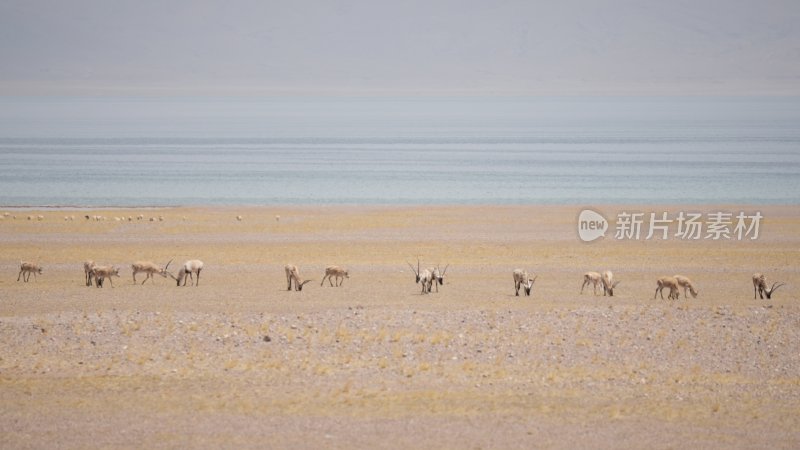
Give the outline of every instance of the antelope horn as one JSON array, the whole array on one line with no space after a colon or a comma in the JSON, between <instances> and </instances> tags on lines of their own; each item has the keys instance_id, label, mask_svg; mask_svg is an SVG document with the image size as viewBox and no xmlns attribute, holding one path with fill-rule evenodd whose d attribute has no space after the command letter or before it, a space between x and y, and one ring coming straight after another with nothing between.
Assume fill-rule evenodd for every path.
<instances>
[{"instance_id":1,"label":"antelope horn","mask_svg":"<svg viewBox=\"0 0 800 450\"><path fill-rule=\"evenodd\" d=\"M621 281L617 281L612 284L612 288L614 288L619 284L620 284Z\"/></svg>"},{"instance_id":2,"label":"antelope horn","mask_svg":"<svg viewBox=\"0 0 800 450\"><path fill-rule=\"evenodd\" d=\"M533 279L531 280L531 284L533 284L538 277L538 275L535 275Z\"/></svg>"},{"instance_id":3,"label":"antelope horn","mask_svg":"<svg viewBox=\"0 0 800 450\"><path fill-rule=\"evenodd\" d=\"M412 270L415 274L416 275L418 275L418 271L415 270L413 266L409 263L407 261L407 263Z\"/></svg>"},{"instance_id":4,"label":"antelope horn","mask_svg":"<svg viewBox=\"0 0 800 450\"><path fill-rule=\"evenodd\" d=\"M449 266L449 264L447 265L446 266L444 270L441 274L442 278L443 277L447 270Z\"/></svg>"},{"instance_id":5,"label":"antelope horn","mask_svg":"<svg viewBox=\"0 0 800 450\"><path fill-rule=\"evenodd\" d=\"M781 288L780 287L785 285L785 283L783 283L775 282L771 288L770 289L770 293L774 292L777 288Z\"/></svg>"},{"instance_id":6,"label":"antelope horn","mask_svg":"<svg viewBox=\"0 0 800 450\"><path fill-rule=\"evenodd\" d=\"M165 273L166 272L168 268L170 263L171 263L173 259L171 259L166 265L164 268Z\"/></svg>"}]
</instances>

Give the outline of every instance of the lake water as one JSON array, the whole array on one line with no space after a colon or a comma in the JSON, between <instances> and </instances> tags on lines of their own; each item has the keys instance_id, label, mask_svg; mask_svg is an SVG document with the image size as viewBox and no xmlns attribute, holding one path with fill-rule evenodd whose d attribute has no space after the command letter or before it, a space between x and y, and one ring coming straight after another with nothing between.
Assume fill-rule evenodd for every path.
<instances>
[{"instance_id":1,"label":"lake water","mask_svg":"<svg viewBox=\"0 0 800 450\"><path fill-rule=\"evenodd\" d=\"M713 203L800 204L800 98L579 98L336 98L285 97L263 98L132 98L0 97L0 206L121 206L333 204L562 204L659 203L682 204Z\"/></svg>"}]
</instances>

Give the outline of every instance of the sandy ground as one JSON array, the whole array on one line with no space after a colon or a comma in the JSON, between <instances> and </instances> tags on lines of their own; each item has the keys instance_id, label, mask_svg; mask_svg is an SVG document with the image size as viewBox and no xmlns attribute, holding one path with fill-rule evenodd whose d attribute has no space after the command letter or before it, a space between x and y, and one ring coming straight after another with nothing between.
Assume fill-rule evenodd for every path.
<instances>
[{"instance_id":1,"label":"sandy ground","mask_svg":"<svg viewBox=\"0 0 800 450\"><path fill-rule=\"evenodd\" d=\"M576 219L580 207L437 207L180 208L124 210L7 210L18 218L0 221L0 448L170 447L347 448L583 448L638 447L796 448L800 446L800 305L796 291L800 283L800 208L701 207L698 211L761 211L765 216L758 241L604 241L588 244L577 240ZM205 261L199 287L179 287L163 277L143 285L132 285L130 262L143 259L176 265L192 257ZM701 291L697 299L653 300L656 277L677 273L692 277ZM422 296L406 263L419 257L426 264L451 264L439 292ZM612 269L621 282L613 298L579 293L584 271ZM122 266L122 277L102 289L83 285L83 260ZM750 276L756 270L787 284L770 300L753 300ZM538 274L532 297L515 297L510 271L520 266ZM352 274L341 287L319 286L325 265L346 265ZM301 292L287 292L283 264L298 264L303 276L314 280ZM45 272L30 283L16 282L19 260L40 261ZM610 218L623 208L597 207ZM107 221L85 221L85 214L108 216ZM113 218L141 215L146 219L117 222Z\"/></svg>"}]
</instances>

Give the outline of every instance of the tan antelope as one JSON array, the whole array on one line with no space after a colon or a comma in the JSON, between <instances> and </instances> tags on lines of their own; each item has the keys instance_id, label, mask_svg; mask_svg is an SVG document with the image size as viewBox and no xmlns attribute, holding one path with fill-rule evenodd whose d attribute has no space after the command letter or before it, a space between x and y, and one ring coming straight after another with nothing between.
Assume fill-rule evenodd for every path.
<instances>
[{"instance_id":1,"label":"tan antelope","mask_svg":"<svg viewBox=\"0 0 800 450\"><path fill-rule=\"evenodd\" d=\"M759 273L754 273L752 277L754 288L754 300L757 293L763 300L765 294L767 299L771 299L771 295L780 287L785 285L785 283L776 282L769 288L767 288L766 278L763 274Z\"/></svg>"},{"instance_id":2,"label":"tan antelope","mask_svg":"<svg viewBox=\"0 0 800 450\"><path fill-rule=\"evenodd\" d=\"M657 287L655 291L654 300L659 293L663 300L663 289L667 286L670 290L668 295L668 299L672 300L676 300L679 298L678 283L675 277L664 276L657 279Z\"/></svg>"},{"instance_id":3,"label":"tan antelope","mask_svg":"<svg viewBox=\"0 0 800 450\"><path fill-rule=\"evenodd\" d=\"M177 277L173 276L167 272L177 283L177 286L181 286L181 281L183 281L183 286L186 286L187 278L192 280L192 285L199 286L199 280L200 274L205 264L199 260L188 260L180 267ZM195 281L193 274L197 276Z\"/></svg>"},{"instance_id":4,"label":"tan antelope","mask_svg":"<svg viewBox=\"0 0 800 450\"><path fill-rule=\"evenodd\" d=\"M307 280L301 281L299 270L296 265L288 264L285 267L285 272L287 280L288 286L287 290L292 291L292 282L294 281L296 291L301 291L304 285L313 280Z\"/></svg>"},{"instance_id":5,"label":"tan antelope","mask_svg":"<svg viewBox=\"0 0 800 450\"><path fill-rule=\"evenodd\" d=\"M613 296L614 294L614 288L620 283L619 281L613 282L613 274L611 271L607 270L602 273L602 282L604 290L604 295Z\"/></svg>"},{"instance_id":6,"label":"tan antelope","mask_svg":"<svg viewBox=\"0 0 800 450\"><path fill-rule=\"evenodd\" d=\"M24 261L20 263L20 270L17 281L19 281L21 276L24 282L28 282L31 274L33 274L35 282L37 273L42 275L43 269L40 265Z\"/></svg>"},{"instance_id":7,"label":"tan antelope","mask_svg":"<svg viewBox=\"0 0 800 450\"><path fill-rule=\"evenodd\" d=\"M335 278L336 280L336 287L340 286L344 278L349 278L349 271L338 266L333 265L326 267L324 276L321 283L321 287L323 285L326 278L328 279L331 286L334 286L332 279ZM341 283L339 282L341 278Z\"/></svg>"},{"instance_id":8,"label":"tan antelope","mask_svg":"<svg viewBox=\"0 0 800 450\"><path fill-rule=\"evenodd\" d=\"M108 278L112 288L114 288L112 278L113 276L120 277L119 271L120 269L113 266L94 266L92 269L92 276L94 277L96 285L99 289L102 287L105 278Z\"/></svg>"},{"instance_id":9,"label":"tan antelope","mask_svg":"<svg viewBox=\"0 0 800 450\"><path fill-rule=\"evenodd\" d=\"M513 272L513 277L515 286L516 296L519 296L519 290L522 285L526 296L530 296L530 294L533 284L538 276L534 276L531 280L527 271L522 269L515 269Z\"/></svg>"},{"instance_id":10,"label":"tan antelope","mask_svg":"<svg viewBox=\"0 0 800 450\"><path fill-rule=\"evenodd\" d=\"M420 264L418 259L418 264L416 269L409 263L407 263L414 273L416 278L416 283L422 284L422 289L421 293L424 294L430 293L433 281L433 274L428 268L424 271L420 272Z\"/></svg>"},{"instance_id":11,"label":"tan antelope","mask_svg":"<svg viewBox=\"0 0 800 450\"><path fill-rule=\"evenodd\" d=\"M157 274L165 278L168 276L168 267L172 260L170 260L163 268L152 262L148 261L137 261L131 265L133 277L133 284L136 284L136 273L146 273L146 278L142 281L142 285L149 279L154 280L153 275Z\"/></svg>"},{"instance_id":12,"label":"tan antelope","mask_svg":"<svg viewBox=\"0 0 800 450\"><path fill-rule=\"evenodd\" d=\"M597 286L600 285L602 286L602 278L600 273L594 272L586 272L584 275L584 279L583 284L581 290L581 295L585 287L590 284L593 284L594 290L594 295L597 295Z\"/></svg>"},{"instance_id":13,"label":"tan antelope","mask_svg":"<svg viewBox=\"0 0 800 450\"><path fill-rule=\"evenodd\" d=\"M86 286L91 286L92 284L92 279L93 277L92 270L96 265L94 261L92 260L88 260L83 263L83 266L85 274L85 282Z\"/></svg>"},{"instance_id":14,"label":"tan antelope","mask_svg":"<svg viewBox=\"0 0 800 450\"><path fill-rule=\"evenodd\" d=\"M692 282L688 277L680 275L674 275L674 277L680 287L683 287L684 291L684 297L688 300L687 288L692 297L692 298L696 298L699 292L695 288Z\"/></svg>"}]
</instances>

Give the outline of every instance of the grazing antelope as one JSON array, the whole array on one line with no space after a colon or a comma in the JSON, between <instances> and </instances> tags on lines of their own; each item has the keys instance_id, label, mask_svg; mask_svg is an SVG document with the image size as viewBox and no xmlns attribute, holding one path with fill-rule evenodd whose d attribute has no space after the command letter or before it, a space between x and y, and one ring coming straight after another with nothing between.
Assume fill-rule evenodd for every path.
<instances>
[{"instance_id":1,"label":"grazing antelope","mask_svg":"<svg viewBox=\"0 0 800 450\"><path fill-rule=\"evenodd\" d=\"M754 288L754 300L756 297L756 292L763 300L765 294L767 299L771 299L771 295L780 287L786 284L777 282L773 283L772 287L768 288L767 287L766 279L764 275L760 273L754 273L752 277Z\"/></svg>"},{"instance_id":2,"label":"grazing antelope","mask_svg":"<svg viewBox=\"0 0 800 450\"><path fill-rule=\"evenodd\" d=\"M163 268L152 262L148 261L137 261L131 265L133 276L133 283L136 284L136 274L142 272L146 273L146 277L141 284L143 284L149 279L153 280L154 283L153 275L156 274L166 278L168 274L168 267L172 260L170 260Z\"/></svg>"},{"instance_id":3,"label":"grazing antelope","mask_svg":"<svg viewBox=\"0 0 800 450\"><path fill-rule=\"evenodd\" d=\"M522 269L515 269L513 272L513 277L515 286L516 296L519 296L519 290L522 285L526 296L530 296L530 294L533 284L538 276L534 276L531 280L527 271Z\"/></svg>"},{"instance_id":4,"label":"grazing antelope","mask_svg":"<svg viewBox=\"0 0 800 450\"><path fill-rule=\"evenodd\" d=\"M300 277L299 270L297 266L290 264L285 265L285 270L288 286L287 290L291 291L292 287L292 281L294 281L296 291L301 291L304 285L313 280L305 280L301 282Z\"/></svg>"},{"instance_id":5,"label":"grazing antelope","mask_svg":"<svg viewBox=\"0 0 800 450\"><path fill-rule=\"evenodd\" d=\"M418 259L418 265L416 269L408 262L406 263L411 267L415 274L416 279L416 283L420 283L422 285L422 289L421 293L424 294L430 293L433 281L433 273L428 269L420 273L419 263Z\"/></svg>"},{"instance_id":6,"label":"grazing antelope","mask_svg":"<svg viewBox=\"0 0 800 450\"><path fill-rule=\"evenodd\" d=\"M679 298L678 283L675 277L664 276L657 279L657 287L655 291L654 300L659 293L663 300L663 289L667 286L670 290L668 295L668 299L672 300L676 300Z\"/></svg>"},{"instance_id":7,"label":"grazing antelope","mask_svg":"<svg viewBox=\"0 0 800 450\"><path fill-rule=\"evenodd\" d=\"M86 286L91 286L92 284L92 277L93 279L92 269L96 266L95 262L91 260L88 260L83 263L83 266L85 274L85 280Z\"/></svg>"},{"instance_id":8,"label":"grazing antelope","mask_svg":"<svg viewBox=\"0 0 800 450\"><path fill-rule=\"evenodd\" d=\"M322 280L321 285L322 286L326 277L331 285L334 286L332 279L335 278L336 280L336 287L340 286L344 278L349 278L349 271L338 266L334 266L336 265L326 267L324 276ZM341 278L341 283L339 282Z\"/></svg>"},{"instance_id":9,"label":"grazing antelope","mask_svg":"<svg viewBox=\"0 0 800 450\"><path fill-rule=\"evenodd\" d=\"M113 276L120 277L119 271L120 269L113 266L94 266L92 269L92 276L94 277L96 285L98 288L102 287L105 278L108 278L112 288L114 288L112 278Z\"/></svg>"},{"instance_id":10,"label":"grazing antelope","mask_svg":"<svg viewBox=\"0 0 800 450\"><path fill-rule=\"evenodd\" d=\"M19 281L21 275L24 282L28 282L31 274L35 275L34 276L34 280L36 281L36 274L42 274L43 268L37 264L33 263L25 262L20 262L20 270L17 281Z\"/></svg>"},{"instance_id":11,"label":"grazing antelope","mask_svg":"<svg viewBox=\"0 0 800 450\"><path fill-rule=\"evenodd\" d=\"M613 272L607 270L602 273L602 282L604 290L604 295L613 296L613 291L616 286L620 283L619 281L613 282Z\"/></svg>"},{"instance_id":12,"label":"grazing antelope","mask_svg":"<svg viewBox=\"0 0 800 450\"><path fill-rule=\"evenodd\" d=\"M598 284L602 285L602 278L600 273L594 272L588 272L584 274L584 281L581 290L581 295L585 287L590 284L593 284L594 290L594 295L597 295L597 288Z\"/></svg>"},{"instance_id":13,"label":"grazing antelope","mask_svg":"<svg viewBox=\"0 0 800 450\"><path fill-rule=\"evenodd\" d=\"M183 286L186 286L187 277L192 280L192 284L195 286L199 286L199 279L201 270L203 269L204 263L199 260L188 260L180 267L177 278L168 273L177 282L177 286L181 286L181 282L183 279ZM193 275L194 273L196 276L196 283Z\"/></svg>"},{"instance_id":14,"label":"grazing antelope","mask_svg":"<svg viewBox=\"0 0 800 450\"><path fill-rule=\"evenodd\" d=\"M691 294L693 298L696 298L699 292L695 288L691 280L687 277L680 275L674 275L674 277L680 287L683 287L684 291L684 297L688 299L687 289Z\"/></svg>"}]
</instances>

